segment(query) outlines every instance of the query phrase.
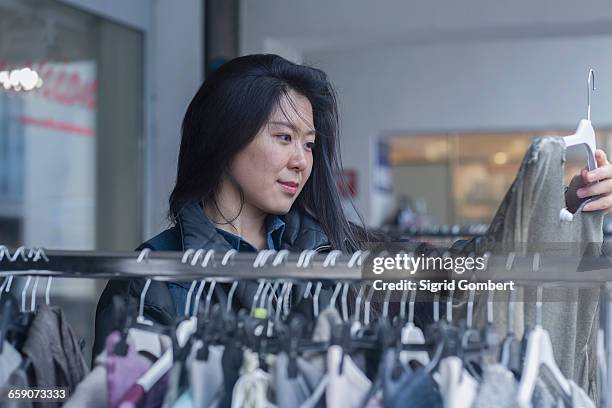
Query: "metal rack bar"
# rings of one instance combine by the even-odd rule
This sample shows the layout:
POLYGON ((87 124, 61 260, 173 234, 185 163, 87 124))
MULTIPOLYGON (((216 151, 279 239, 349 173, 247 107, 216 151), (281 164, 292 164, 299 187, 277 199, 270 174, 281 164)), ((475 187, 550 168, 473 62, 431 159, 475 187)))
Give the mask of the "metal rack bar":
MULTIPOLYGON (((49 261, 41 259, 35 261, 20 256, 12 262, 5 256, 0 261, 0 276, 19 275, 57 276, 100 279, 141 278, 147 277, 162 280, 187 280, 208 278, 231 279, 265 279, 328 280, 419 279, 429 279, 433 280, 448 279, 449 275, 431 270, 420 270, 411 275, 405 271, 386 271, 380 275, 373 274, 369 268, 368 259, 363 259, 363 264, 356 262, 349 266, 353 256, 344 254, 336 256, 334 265, 325 266, 328 255, 314 253, 306 263, 302 254, 292 253, 285 256, 281 262, 274 262, 274 254, 268 257, 267 262, 255 265, 256 253, 237 253, 224 265, 220 262, 225 253, 215 253, 205 267, 202 266, 203 255, 193 264, 192 260, 182 264, 183 252, 152 252, 139 263, 137 252, 57 251, 45 251, 49 261)), ((511 269, 507 268, 507 256, 493 255, 488 258, 486 270, 478 272, 474 278, 496 281, 514 280, 518 283, 564 283, 569 285, 590 286, 612 282, 612 261, 606 257, 600 257, 540 256, 537 271, 533 268, 533 255, 515 256, 511 269)), ((451 278, 473 278, 469 272, 463 275, 454 273, 451 278)))

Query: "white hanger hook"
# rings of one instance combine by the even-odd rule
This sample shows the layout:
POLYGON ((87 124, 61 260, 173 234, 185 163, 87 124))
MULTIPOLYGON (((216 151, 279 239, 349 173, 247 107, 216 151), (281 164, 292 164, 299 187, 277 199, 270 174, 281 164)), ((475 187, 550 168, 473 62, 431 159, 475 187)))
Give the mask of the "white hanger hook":
POLYGON ((141 263, 146 258, 148 258, 148 256, 151 251, 149 248, 144 248, 140 253, 137 259, 137 263, 141 263))
POLYGON ((209 288, 206 298, 205 308, 204 313, 205 311, 205 316, 208 316, 209 314, 212 298, 216 284, 216 280, 213 279, 209 288))
POLYGON ((207 251, 201 264, 201 267, 206 268, 210 262, 214 260, 214 256, 215 250, 211 249, 207 251))
POLYGON ((0 245, 0 261, 2 261, 2 259, 6 256, 9 261, 11 257, 7 247, 3 245, 0 245))
MULTIPOLYGON (((35 279, 34 285, 32 290, 31 305, 30 309, 33 313, 36 308, 36 300, 37 290, 39 279, 39 275, 35 279)), ((32 261, 37 262, 42 258, 46 262, 50 262, 43 248, 39 247, 35 249, 35 254, 32 261)), ((50 281, 51 277, 48 277, 47 288, 45 292, 45 296, 46 304, 49 305, 49 299, 50 281)))
POLYGON ((37 290, 40 277, 36 275, 34 282, 34 283, 31 294, 31 298, 30 311, 34 313, 36 306, 36 302, 37 290))
POLYGON ((18 248, 10 259, 11 262, 16 262, 18 257, 21 256, 22 260, 25 262, 29 261, 28 260, 25 254, 25 249, 27 249, 23 246, 22 246, 18 248))
POLYGON ((587 120, 591 121, 591 90, 595 91, 596 90, 595 85, 595 77, 594 70, 590 69, 588 74, 587 81, 587 120))
POLYGON ((195 252, 195 250, 193 249, 187 249, 184 253, 181 261, 183 264, 187 262, 190 256, 194 254, 195 252))
POLYGON ((373 284, 370 288, 366 297, 365 305, 364 310, 364 324, 369 326, 370 322, 371 301, 374 291, 374 289, 373 284))
MULTIPOLYGON (((193 280, 188 291, 186 301, 184 308, 184 315, 188 317, 190 309, 191 304, 191 300, 194 289, 197 282, 197 280, 193 280)), ((189 261, 189 257, 193 255, 196 251, 193 249, 187 249, 183 254, 181 261, 181 263, 185 264, 189 261)))
POLYGON ((358 295, 355 302, 356 310, 355 309, 354 321, 359 322, 360 320, 360 312, 362 299, 366 288, 365 289, 366 284, 362 284, 359 290, 358 295))
POLYGON ((272 264, 274 266, 279 266, 281 263, 285 262, 290 252, 288 250, 284 249, 278 252, 275 257, 272 264))
POLYGON ((403 291, 402 294, 400 302, 400 307, 399 311, 400 319, 403 321, 405 317, 406 313, 406 306, 408 294, 408 291, 403 291))
POLYGON ((415 305, 417 292, 418 291, 414 290, 410 292, 410 300, 408 314, 408 321, 410 324, 414 324, 414 317, 415 305))
POLYGON ((315 318, 319 316, 319 297, 321 290, 322 286, 322 282, 317 282, 317 283, 313 297, 313 313, 315 317, 315 318))
POLYGON ((309 250, 307 251, 303 251, 302 254, 304 255, 303 260, 301 255, 300 258, 302 260, 301 264, 299 259, 298 262, 297 266, 299 267, 306 268, 309 266, 313 256, 317 254, 317 251, 313 250, 309 250))
POLYGON ((194 317, 196 316, 198 309, 200 300, 205 287, 208 280, 206 279, 202 279, 198 287, 195 298, 193 302, 193 308, 191 311, 191 316, 194 317))
POLYGON ((344 285, 342 293, 342 315, 343 321, 347 322, 349 318, 348 315, 348 296, 349 284, 348 282, 344 284, 344 285))
POLYGON ((229 249, 225 254, 221 262, 222 266, 226 266, 228 262, 228 261, 232 260, 233 262, 233 258, 238 251, 237 251, 234 249, 229 249))
POLYGON ((334 290, 330 299, 330 307, 332 307, 337 310, 336 306, 336 302, 341 289, 342 289, 342 282, 337 282, 335 286, 334 290))
POLYGON ((229 313, 232 307, 232 303, 234 294, 236 290, 238 283, 238 281, 234 281, 230 289, 228 296, 226 312, 229 313))
POLYGON ((291 304, 292 306, 291 299, 293 283, 294 282, 288 282, 287 285, 287 289, 285 292, 285 298, 284 298, 282 303, 283 307, 283 315, 285 318, 288 317, 291 310, 291 304))
MULTIPOLYGON (((140 296, 139 311, 137 318, 137 322, 143 324, 151 326, 153 325, 153 321, 147 320, 144 316, 144 304, 147 293, 151 283, 151 279, 149 277, 146 281, 143 289, 140 296)), ((143 262, 143 260, 148 259, 149 253, 152 251, 148 248, 144 248, 140 253, 137 260, 137 264, 143 262)))
POLYGON ((25 312, 25 308, 26 300, 25 300, 28 288, 32 278, 32 276, 28 276, 26 282, 22 291, 21 298, 21 311, 24 312, 25 312))
POLYGON ((191 303, 191 299, 193 294, 193 292, 197 283, 197 280, 193 280, 188 291, 185 305, 184 310, 184 316, 189 316, 191 303))
POLYGON ((286 292, 289 287, 289 283, 285 281, 282 285, 279 298, 277 302, 277 306, 275 312, 275 320, 273 321, 277 322, 280 321, 280 315, 284 306, 285 306, 285 302, 286 292))
POLYGON ((387 292, 386 290, 383 306, 383 312, 382 314, 385 319, 388 319, 388 313, 390 300, 391 292, 389 289, 387 292))
POLYGON ((440 296, 438 292, 436 292, 434 296, 433 307, 433 318, 434 322, 438 322, 439 320, 439 302, 440 296))
POLYGON ((258 287, 254 296, 252 305, 251 310, 251 315, 253 315, 254 311, 257 307, 258 301, 265 284, 265 280, 260 280, 258 286, 258 287))
POLYGON ((45 302, 48 306, 50 303, 50 290, 53 277, 51 276, 48 277, 46 288, 45 291, 45 302))

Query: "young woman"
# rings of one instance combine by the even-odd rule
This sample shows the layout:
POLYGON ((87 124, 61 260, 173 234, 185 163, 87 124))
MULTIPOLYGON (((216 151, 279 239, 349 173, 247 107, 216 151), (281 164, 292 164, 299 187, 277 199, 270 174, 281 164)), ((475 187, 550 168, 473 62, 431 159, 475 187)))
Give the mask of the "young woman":
MULTIPOLYGON (((233 248, 239 251, 257 251, 263 249, 301 251, 307 249, 322 251, 333 249, 352 251, 359 248, 366 239, 365 227, 349 223, 343 211, 337 185, 337 175, 341 173, 338 139, 338 117, 335 93, 324 71, 292 63, 276 55, 249 55, 229 61, 207 78, 192 100, 184 117, 176 183, 170 197, 169 217, 173 226, 140 246, 154 250, 184 251, 188 249, 213 249, 223 252, 233 248)), ((177 315, 183 313, 189 283, 167 283, 153 282, 148 291, 145 302, 145 315, 167 325, 177 315)), ((142 281, 123 282, 111 281, 104 290, 97 307, 94 355, 101 351, 105 337, 114 328, 111 313, 113 295, 136 301, 142 289, 142 281)), ((243 306, 249 307, 255 285, 239 285, 236 296, 243 306)))

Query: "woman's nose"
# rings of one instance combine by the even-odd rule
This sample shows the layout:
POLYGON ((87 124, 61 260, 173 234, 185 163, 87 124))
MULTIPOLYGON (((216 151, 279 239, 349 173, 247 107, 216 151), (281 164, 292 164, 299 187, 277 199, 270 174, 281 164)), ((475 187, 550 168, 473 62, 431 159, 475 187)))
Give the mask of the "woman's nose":
POLYGON ((306 169, 308 162, 304 150, 301 146, 296 146, 292 155, 289 162, 289 168, 299 171, 302 171, 306 169))

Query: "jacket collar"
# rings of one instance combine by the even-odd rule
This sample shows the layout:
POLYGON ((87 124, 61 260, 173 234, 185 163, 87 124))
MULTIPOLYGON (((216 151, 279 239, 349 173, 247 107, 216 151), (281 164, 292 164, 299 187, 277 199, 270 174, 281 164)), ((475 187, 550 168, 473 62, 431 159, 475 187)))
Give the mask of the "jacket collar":
MULTIPOLYGON (((182 250, 191 249, 211 249, 225 251, 233 249, 227 241, 217 230, 207 217, 198 203, 192 202, 184 207, 179 215, 177 223, 181 232, 182 250)), ((317 249, 329 245, 329 241, 321 226, 310 216, 301 212, 293 207, 288 213, 279 217, 286 223, 282 238, 281 247, 292 251, 299 251, 309 249, 317 249)))

